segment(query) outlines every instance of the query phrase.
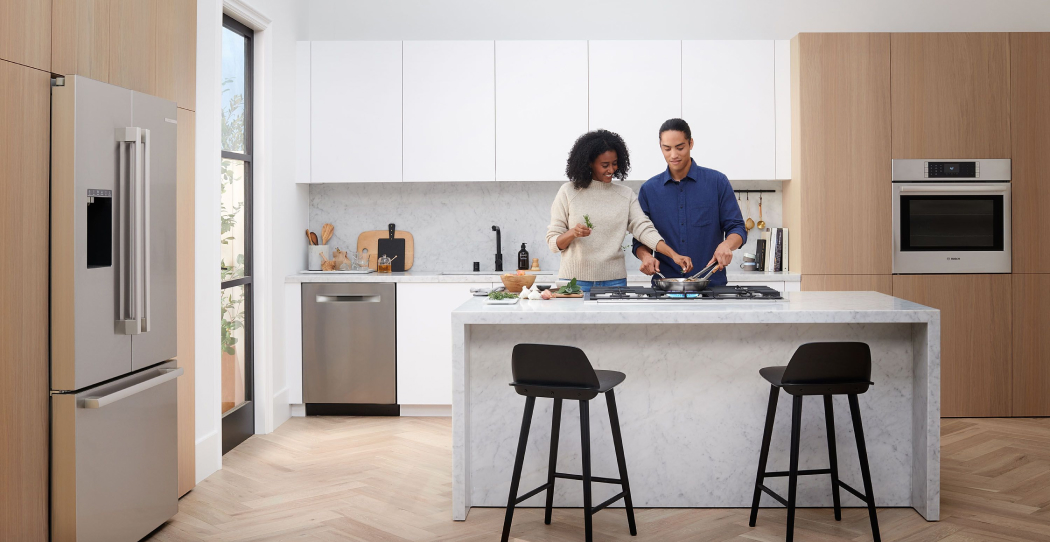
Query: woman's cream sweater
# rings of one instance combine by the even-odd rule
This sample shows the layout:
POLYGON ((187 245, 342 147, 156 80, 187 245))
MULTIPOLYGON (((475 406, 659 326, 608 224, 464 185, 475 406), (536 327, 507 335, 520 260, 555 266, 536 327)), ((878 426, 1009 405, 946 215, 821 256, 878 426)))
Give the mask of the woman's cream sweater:
POLYGON ((578 191, 571 182, 562 185, 551 207, 551 219, 546 238, 552 252, 561 252, 559 278, 592 281, 602 281, 626 278, 627 274, 622 246, 626 232, 654 251, 657 244, 662 238, 652 223, 642 210, 633 189, 622 184, 606 183, 595 180, 586 188, 578 191), (577 224, 585 224, 584 215, 588 215, 594 227, 589 236, 573 239, 564 252, 557 247, 557 238, 577 224))

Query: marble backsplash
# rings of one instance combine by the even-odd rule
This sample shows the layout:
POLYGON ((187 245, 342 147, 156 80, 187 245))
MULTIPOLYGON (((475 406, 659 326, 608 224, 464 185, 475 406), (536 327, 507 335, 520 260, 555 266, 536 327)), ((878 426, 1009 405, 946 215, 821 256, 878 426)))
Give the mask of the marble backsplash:
MULTIPOLYGON (((378 183, 310 184, 309 228, 319 233, 324 222, 334 224, 335 232, 329 246, 347 249, 355 249, 357 237, 362 231, 386 229, 389 223, 395 223, 397 229, 412 232, 415 241, 414 270, 435 271, 471 271, 473 261, 480 262, 482 271, 494 269, 495 235, 490 226, 497 225, 501 228, 504 270, 515 269, 521 244, 526 243, 531 258, 539 258, 541 269, 556 272, 560 257, 548 249, 545 241, 546 229, 550 219, 550 206, 562 182, 464 182, 460 183, 378 183)), ((768 227, 782 227, 782 204, 781 181, 737 181, 732 183, 735 189, 776 189, 775 193, 763 193, 763 214, 768 227)), ((753 252, 758 231, 753 229, 742 250, 735 251, 734 266, 740 263, 744 251, 753 252)), ((752 220, 758 221, 758 193, 749 195, 752 220)), ((625 253, 628 272, 637 272, 640 262, 632 255, 625 253)), ((748 212, 744 195, 740 194, 742 214, 746 220, 748 212)), ((625 183, 637 192, 642 181, 631 181, 625 183)))

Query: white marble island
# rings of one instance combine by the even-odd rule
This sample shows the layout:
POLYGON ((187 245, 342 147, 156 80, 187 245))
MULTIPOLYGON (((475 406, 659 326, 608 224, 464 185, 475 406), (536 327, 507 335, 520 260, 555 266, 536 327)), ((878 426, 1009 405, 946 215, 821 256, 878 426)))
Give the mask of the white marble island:
MULTIPOLYGON (((628 377, 615 391, 635 507, 750 507, 770 386, 757 373, 761 367, 786 364, 797 345, 818 341, 863 341, 871 346, 873 387, 859 397, 877 506, 912 507, 928 520, 939 520, 940 319, 938 310, 874 292, 790 292, 780 301, 697 301, 662 303, 603 303, 578 300, 523 301, 511 306, 486 305, 480 297, 466 302, 452 313, 453 351, 453 518, 464 521, 471 506, 505 507, 525 399, 510 388, 512 346, 525 342, 572 345, 584 349, 595 368, 623 371, 628 377)), ((545 483, 553 401, 540 399, 536 405, 520 486, 525 490, 545 483)), ((799 469, 827 468, 823 402, 814 397, 804 400, 799 469)), ((591 407, 592 473, 596 476, 615 476, 616 466, 604 397, 598 396, 591 407)), ((857 487, 861 474, 845 397, 834 399, 840 479, 857 487)), ((560 472, 580 472, 579 403, 564 402, 558 465, 560 472)), ((787 470, 791 401, 780 399, 767 470, 787 470)), ((798 480, 798 506, 832 506, 828 476, 805 476, 798 480)), ((555 492, 555 506, 581 507, 581 483, 559 480, 555 492)), ((619 487, 595 483, 593 503, 612 496, 619 487)), ((766 481, 773 489, 786 495, 787 478, 766 481)), ((843 506, 863 506, 860 500, 842 491, 843 506)), ((541 493, 519 506, 544 506, 541 493)), ((781 506, 764 494, 762 506, 781 506)))

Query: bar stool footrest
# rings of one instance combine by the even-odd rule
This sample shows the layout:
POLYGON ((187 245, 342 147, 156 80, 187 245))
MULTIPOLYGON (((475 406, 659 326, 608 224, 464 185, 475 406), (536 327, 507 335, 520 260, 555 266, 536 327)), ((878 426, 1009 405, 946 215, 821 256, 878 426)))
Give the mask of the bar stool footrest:
POLYGON ((783 505, 785 506, 789 506, 789 502, 778 494, 763 484, 758 487, 763 491, 783 505))
MULTIPOLYGON (((816 469, 814 470, 800 470, 795 474, 799 476, 812 475, 831 474, 831 469, 816 469)), ((785 477, 790 476, 790 472, 786 471, 776 471, 764 473, 764 477, 785 477)))
POLYGON ((516 505, 550 487, 551 483, 544 483, 544 484, 515 499, 514 504, 516 505))
MULTIPOLYGON (((590 481, 601 483, 622 485, 622 480, 618 479, 599 477, 592 476, 590 481)), ((583 479, 582 475, 563 473, 557 473, 553 474, 555 478, 571 479, 572 480, 582 481, 583 479)))
POLYGON ((847 484, 839 480, 838 486, 848 491, 866 503, 869 501, 869 498, 865 495, 847 484))
POLYGON ((604 502, 596 506, 591 509, 591 513, 592 515, 605 508, 620 499, 624 497, 624 492, 620 492, 620 493, 616 495, 604 502))

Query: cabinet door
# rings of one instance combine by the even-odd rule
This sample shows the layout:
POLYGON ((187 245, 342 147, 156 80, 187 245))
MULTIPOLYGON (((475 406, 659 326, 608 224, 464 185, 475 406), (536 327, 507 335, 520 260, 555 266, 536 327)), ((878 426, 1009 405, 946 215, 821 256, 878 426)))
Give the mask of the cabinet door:
POLYGON ((784 189, 786 227, 797 228, 801 236, 791 235, 791 268, 809 274, 891 274, 891 267, 890 52, 889 34, 800 34, 797 38, 799 96, 793 98, 798 137, 792 143, 799 160, 799 178, 786 183, 784 189))
POLYGON ((772 40, 703 40, 705 41, 682 41, 682 116, 692 127, 694 143, 692 156, 698 164, 721 171, 731 179, 773 179, 775 175, 775 156, 774 44, 772 40))
POLYGON ((1043 241, 1045 234, 1040 234, 1040 214, 1050 208, 1050 181, 1045 172, 1045 154, 1050 145, 1050 67, 1050 33, 1015 33, 1010 35, 1011 58, 1010 62, 1011 84, 1010 109, 1011 113, 1012 175, 1012 248, 1014 273, 1050 273, 1050 252, 1043 241))
POLYGON ((939 309, 941 313, 941 413, 943 417, 995 417, 1011 415, 1012 362, 1011 307, 1011 275, 893 275, 893 295, 902 298, 939 309))
POLYGON ((1010 58, 1008 34, 1002 33, 893 33, 891 42, 892 58, 893 158, 1010 158, 1010 58))
POLYGON ((404 41, 403 74, 403 109, 404 113, 403 180, 409 182, 491 181, 495 179, 495 129, 494 42, 488 41, 404 41))
POLYGON ((567 154, 576 138, 587 131, 588 79, 587 41, 497 41, 495 45, 496 169, 496 179, 503 181, 564 180, 567 154))
POLYGON ((892 284, 891 275, 807 275, 803 276, 801 287, 801 291, 875 291, 892 296, 892 284))
POLYGON ((787 180, 791 178, 791 110, 790 106, 791 92, 790 40, 775 40, 774 45, 774 92, 775 126, 776 133, 775 140, 776 151, 775 166, 775 179, 782 180, 787 180))
POLYGON ((9 61, 29 66, 45 71, 51 71, 51 26, 52 0, 5 0, 0 3, 0 21, 4 21, 0 27, 0 58, 9 61))
POLYGON ((310 131, 311 181, 315 183, 342 182, 400 182, 402 178, 402 43, 394 41, 315 41, 310 44, 310 131))
POLYGON ((628 178, 632 180, 645 180, 664 171, 667 167, 659 147, 658 133, 660 125, 668 119, 682 116, 682 70, 681 41, 590 41, 589 46, 589 131, 603 128, 617 133, 623 137, 630 151, 631 170, 628 178))
POLYGON ((184 375, 177 379, 178 409, 178 428, 179 496, 183 495, 195 486, 195 327, 194 320, 195 280, 195 147, 195 112, 179 108, 177 112, 178 125, 176 210, 177 230, 177 290, 179 294, 176 301, 177 321, 177 365, 185 370, 184 375))
POLYGON ((471 298, 470 288, 491 288, 491 283, 399 283, 397 299, 397 393, 399 405, 450 405, 452 401, 452 351, 451 312, 471 298))
POLYGON ((1013 323, 1013 416, 1050 416, 1050 348, 1046 348, 1046 308, 1050 303, 1050 274, 1012 274, 1013 323))

